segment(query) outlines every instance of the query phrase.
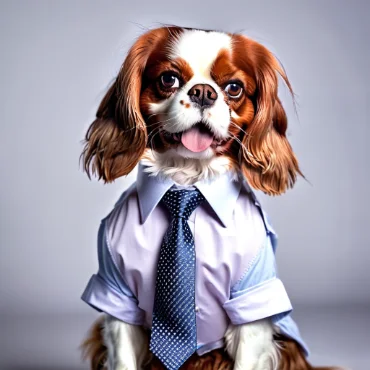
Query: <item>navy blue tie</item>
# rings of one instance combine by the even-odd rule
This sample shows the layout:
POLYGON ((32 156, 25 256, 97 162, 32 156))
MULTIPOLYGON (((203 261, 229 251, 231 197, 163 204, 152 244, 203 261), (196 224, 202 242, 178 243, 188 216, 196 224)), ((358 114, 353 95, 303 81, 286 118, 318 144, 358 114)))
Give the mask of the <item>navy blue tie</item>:
POLYGON ((164 237, 160 252, 157 270, 156 286, 153 313, 152 330, 150 344, 150 349, 169 370, 177 370, 197 349, 195 301, 195 256, 194 239, 187 221, 191 214, 204 199, 201 193, 196 189, 194 190, 169 190, 162 199, 172 217, 170 225, 164 237))

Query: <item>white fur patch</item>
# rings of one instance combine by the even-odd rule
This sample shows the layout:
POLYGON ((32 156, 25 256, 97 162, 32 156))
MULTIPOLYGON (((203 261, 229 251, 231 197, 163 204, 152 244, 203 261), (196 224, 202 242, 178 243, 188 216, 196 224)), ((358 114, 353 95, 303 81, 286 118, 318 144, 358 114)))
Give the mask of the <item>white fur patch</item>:
POLYGON ((230 325, 225 335, 226 349, 229 354, 235 361, 234 370, 275 370, 278 368, 279 358, 279 353, 277 348, 273 339, 273 327, 271 323, 268 319, 264 319, 246 324, 236 326, 230 325))
POLYGON ((138 370, 147 361, 149 352, 148 339, 142 327, 128 324, 108 315, 105 315, 104 329, 103 331, 104 343, 107 349, 108 356, 106 365, 108 370, 138 370))
POLYGON ((212 65, 219 54, 220 50, 225 49, 231 50, 231 37, 225 33, 217 32, 207 32, 199 30, 185 30, 178 38, 171 48, 170 57, 174 59, 181 58, 186 61, 197 75, 210 79, 210 72, 212 65))
MULTIPOLYGON (((206 158, 202 159, 188 158, 181 156, 172 149, 164 153, 158 153, 148 150, 143 157, 143 163, 147 168, 147 172, 154 176, 159 175, 170 178, 178 184, 181 185, 191 185, 199 181, 206 180, 211 180, 223 174, 228 171, 232 170, 230 161, 227 157, 223 156, 206 158)), ((235 178, 237 175, 235 171, 235 178)))

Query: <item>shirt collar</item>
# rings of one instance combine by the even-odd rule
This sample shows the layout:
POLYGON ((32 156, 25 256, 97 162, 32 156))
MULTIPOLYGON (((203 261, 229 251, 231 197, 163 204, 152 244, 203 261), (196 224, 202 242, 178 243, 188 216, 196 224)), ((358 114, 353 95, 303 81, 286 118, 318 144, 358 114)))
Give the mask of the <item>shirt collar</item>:
MULTIPOLYGON (((202 194, 225 228, 231 220, 236 202, 242 186, 241 182, 233 179, 233 176, 229 171, 212 181, 200 181, 194 184, 202 194)), ((145 167, 141 162, 139 165, 136 184, 138 193, 139 205, 141 217, 141 223, 143 224, 168 190, 176 183, 172 180, 158 175, 156 176, 151 175, 145 171, 145 167)))

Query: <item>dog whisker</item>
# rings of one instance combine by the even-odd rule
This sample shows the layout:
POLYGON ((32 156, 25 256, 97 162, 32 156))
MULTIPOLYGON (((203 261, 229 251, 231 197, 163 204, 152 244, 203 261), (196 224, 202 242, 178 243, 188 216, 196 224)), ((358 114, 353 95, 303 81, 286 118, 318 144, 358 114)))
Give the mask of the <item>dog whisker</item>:
POLYGON ((230 121, 230 125, 234 126, 235 127, 246 135, 250 135, 238 125, 234 122, 232 121, 230 121))

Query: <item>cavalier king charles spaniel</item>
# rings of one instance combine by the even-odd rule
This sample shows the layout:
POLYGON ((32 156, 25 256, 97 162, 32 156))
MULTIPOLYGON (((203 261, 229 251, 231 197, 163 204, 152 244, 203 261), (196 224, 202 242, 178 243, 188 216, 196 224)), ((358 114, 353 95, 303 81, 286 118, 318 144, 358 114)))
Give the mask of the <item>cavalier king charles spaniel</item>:
MULTIPOLYGON (((229 171, 244 178, 251 187, 270 195, 280 195, 293 186, 298 175, 302 175, 297 160, 286 137, 287 117, 278 95, 278 80, 280 76, 293 96, 293 90, 282 66, 267 48, 243 35, 170 26, 151 30, 140 36, 131 48, 114 82, 102 100, 95 119, 88 130, 82 157, 86 173, 96 175, 107 183, 130 173, 140 161, 144 161, 151 175, 167 176, 182 186, 190 186, 198 181, 211 180, 229 171)), ((181 369, 309 370, 314 368, 308 363, 301 347, 297 342, 275 331, 269 318, 237 326, 230 324, 225 334, 225 348, 217 349, 200 356, 194 353, 181 369)), ((126 323, 105 313, 95 324, 83 345, 85 356, 90 360, 92 369, 164 369, 159 360, 150 355, 147 329, 126 323)))

